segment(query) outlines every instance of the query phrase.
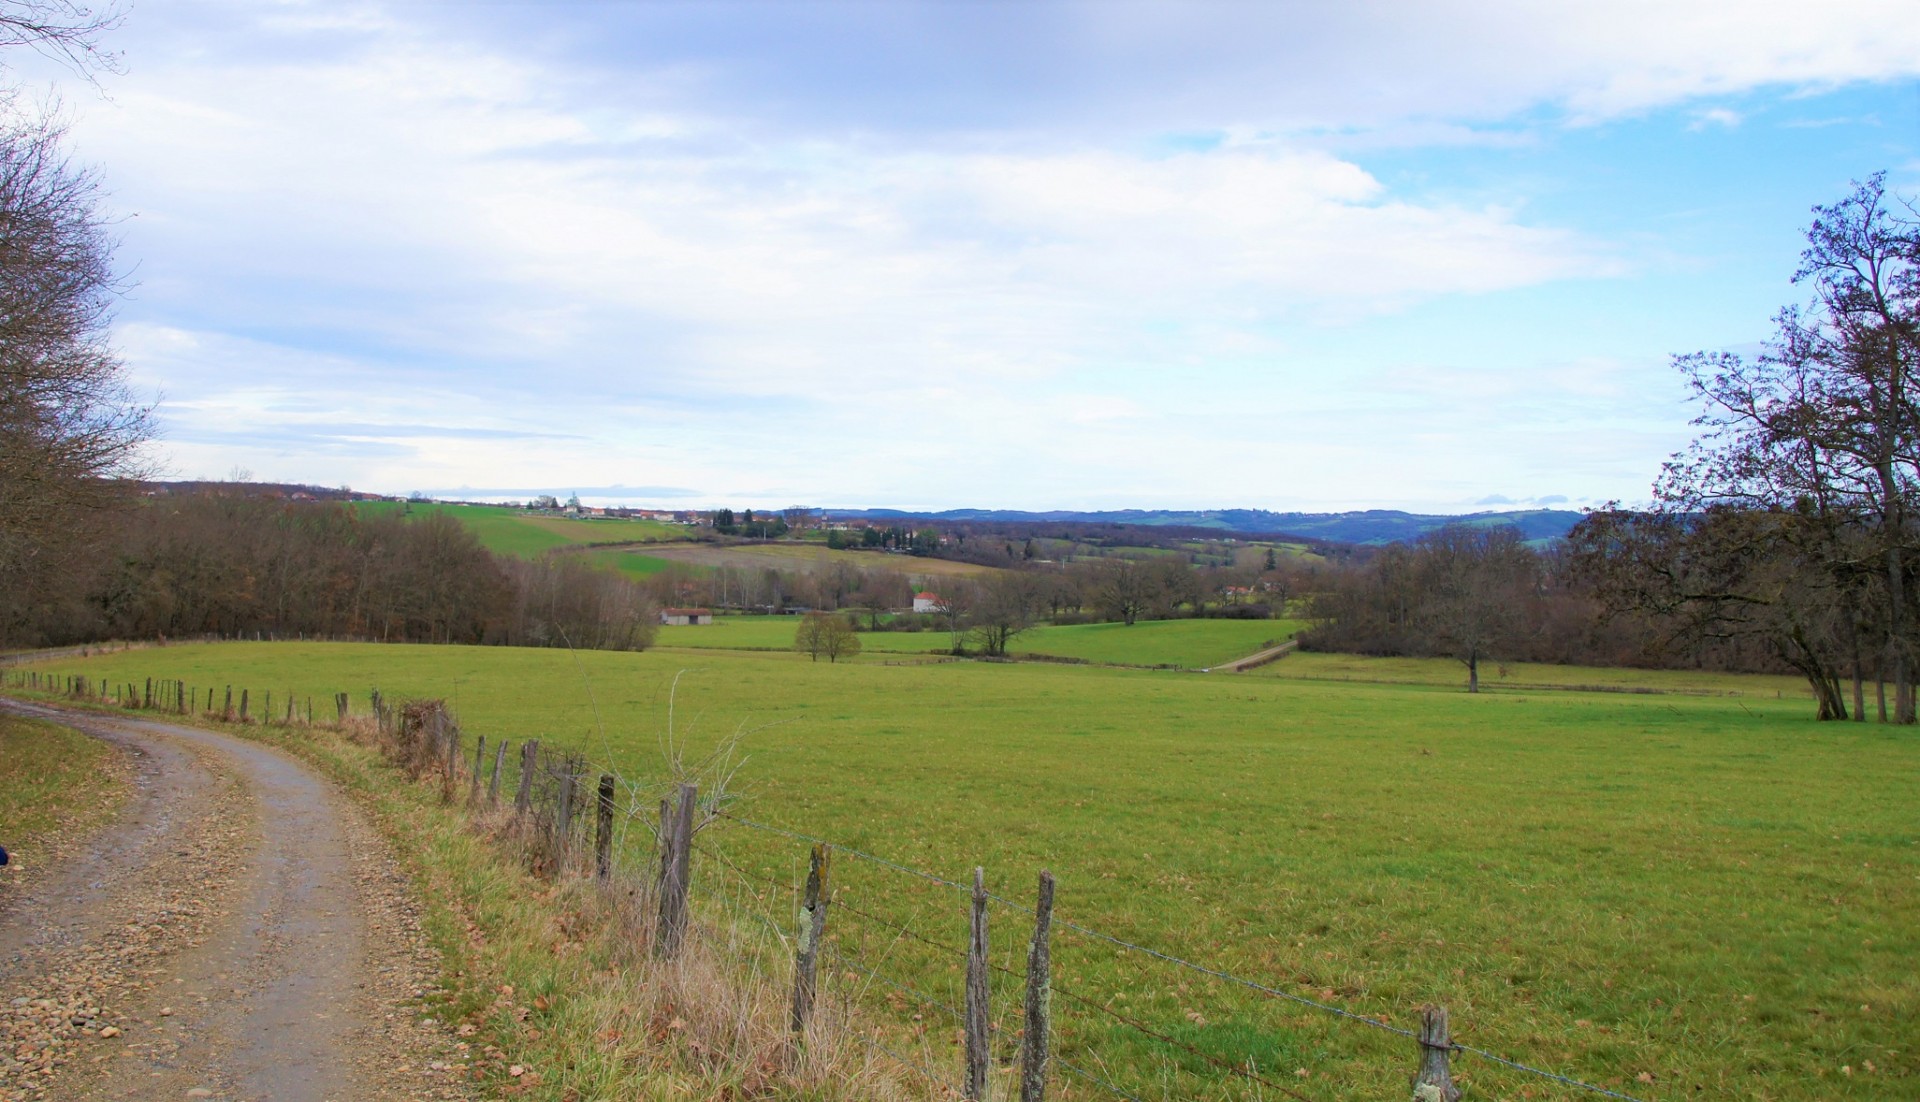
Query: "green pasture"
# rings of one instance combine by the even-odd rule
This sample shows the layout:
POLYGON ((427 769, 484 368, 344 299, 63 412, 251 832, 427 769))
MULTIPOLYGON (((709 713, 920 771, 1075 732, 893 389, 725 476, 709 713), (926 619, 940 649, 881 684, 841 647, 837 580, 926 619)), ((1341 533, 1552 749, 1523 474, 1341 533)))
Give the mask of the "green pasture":
MULTIPOLYGON (((469 732, 574 745, 637 781, 662 782, 665 746, 700 753, 740 734, 733 815, 837 841, 958 882, 982 865, 995 892, 1024 901, 1040 868, 1058 875, 1060 918, 1407 1028, 1424 1002, 1449 1006, 1457 1040, 1647 1099, 1910 1099, 1920 1094, 1920 807, 1920 736, 1875 725, 1813 723, 1809 704, 1766 679, 1720 678, 1741 697, 1531 689, 1518 683, 1472 697, 1428 668, 1345 660, 1349 681, 1301 676, 1319 656, 1292 655, 1271 672, 1231 675, 1035 663, 833 664, 779 652, 659 649, 641 654, 452 647, 280 643, 177 646, 43 666, 116 681, 160 677, 328 699, 333 691, 450 698, 469 732)), ((1240 1086, 1208 1060, 1225 1060, 1315 1099, 1404 1096, 1413 1042, 1197 974, 1061 927, 1055 944, 1057 1028, 1062 1058, 1143 1098, 1275 1097, 1272 1087, 1240 1086), (1183 1048, 1141 1034, 1112 1014, 1150 1026, 1183 1048)), ((943 951, 965 941, 960 893, 839 853, 828 972, 887 1019, 890 1043, 945 1070, 957 1061, 944 1006, 959 1003, 960 969, 943 951), (873 976, 907 982, 940 1007, 873 976)), ((790 926, 805 844, 721 819, 702 833, 695 859, 696 895, 790 926)), ((1469 1098, 1572 1099, 1582 1094, 1460 1055, 1469 1098)), ((1027 927, 1016 909, 994 906, 994 961, 1018 973, 1027 927)), ((997 973, 996 1016, 1011 1052, 1013 981, 997 973)), ((1592 683, 1595 672, 1527 669, 1545 684, 1592 683)), ((1103 1097, 1063 1071, 1058 1098, 1103 1097)), ((637 824, 627 841, 643 861, 652 841, 637 824)), ((651 820, 654 795, 640 793, 635 824, 651 820)))
POLYGON ((617 518, 580 519, 529 515, 520 510, 504 507, 412 502, 371 501, 355 503, 354 508, 373 514, 404 513, 417 516, 435 512, 450 514, 460 520, 490 551, 521 557, 531 557, 554 548, 621 541, 639 542, 666 542, 686 539, 684 527, 655 521, 617 518))
POLYGON ((671 564, 668 560, 640 552, 623 549, 597 549, 584 553, 590 561, 601 567, 613 570, 632 579, 643 580, 667 569, 671 564))
MULTIPOLYGON (((1295 620, 1191 620, 1142 621, 1131 626, 1115 623, 1058 626, 1040 625, 1015 636, 1009 645, 1010 655, 1076 659, 1093 663, 1204 668, 1255 653, 1274 641, 1284 641, 1305 625, 1295 620)), ((800 620, 795 616, 721 616, 710 626, 662 626, 655 645, 681 648, 735 650, 780 650, 792 647, 800 620)), ((953 637, 946 631, 899 632, 860 632, 864 656, 951 651, 953 637)))

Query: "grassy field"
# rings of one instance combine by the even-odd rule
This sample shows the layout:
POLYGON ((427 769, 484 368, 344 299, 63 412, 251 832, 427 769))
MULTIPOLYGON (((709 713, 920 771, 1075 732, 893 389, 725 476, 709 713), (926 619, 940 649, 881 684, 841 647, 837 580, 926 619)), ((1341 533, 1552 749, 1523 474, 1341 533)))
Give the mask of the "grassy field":
POLYGON ((597 549, 584 553, 590 561, 604 568, 610 569, 637 580, 643 580, 661 572, 671 565, 668 560, 641 552, 624 549, 597 549))
MULTIPOLYGON (((1275 640, 1284 640, 1304 626, 1300 622, 1279 620, 1195 620, 1143 621, 1136 624, 1042 625, 1015 636, 1008 649, 1013 656, 1034 655, 1109 664, 1204 668, 1254 653, 1275 640)), ((800 618, 792 616, 719 616, 711 626, 662 626, 656 645, 680 648, 731 650, 780 650, 792 647, 800 618)), ((945 631, 903 632, 861 632, 863 651, 868 660, 887 655, 941 652, 951 650, 951 636, 945 631)))
POLYGON ((0 715, 0 843, 25 863, 35 862, 43 851, 43 840, 50 834, 105 820, 124 792, 124 781, 108 767, 114 752, 103 743, 63 727, 27 719, 0 715))
MULTIPOLYGON (((658 777, 671 700, 675 739, 697 750, 745 730, 737 815, 827 837, 957 881, 978 863, 998 892, 1024 899, 1040 867, 1059 875, 1061 917, 1406 1027, 1423 1001, 1449 1005, 1459 1040, 1648 1098, 1909 1099, 1919 1094, 1920 816, 1920 737, 1876 726, 1814 724, 1809 704, 1766 679, 1719 677, 1675 687, 1737 689, 1741 697, 1530 690, 1515 683, 1476 698, 1440 678, 1446 666, 1320 662, 1299 654, 1258 675, 1195 674, 1042 664, 829 665, 778 652, 659 650, 639 655, 445 647, 227 644, 173 647, 48 666, 117 679, 156 676, 323 696, 339 689, 452 698, 470 731, 571 742, 637 778, 658 777)), ((1327 1100, 1403 1091, 1412 1044, 1063 931, 1058 946, 1062 1053, 1142 1097, 1240 1097, 1190 1052, 1142 1037, 1098 1008, 1117 1010, 1185 1044, 1327 1100)), ((792 900, 763 881, 795 882, 805 847, 722 820, 703 835, 696 880, 788 923, 792 900)), ((963 941, 962 903, 950 890, 845 857, 834 866, 841 901, 945 946, 963 941)), ((834 919, 836 948, 947 1003, 957 1001, 958 974, 937 950, 848 912, 834 919)), ((950 1066, 950 1026, 873 980, 874 1004, 899 1006, 901 1044, 950 1066)), ((1571 1099, 1579 1094, 1461 1057, 1474 1097, 1571 1099)), ((995 959, 1017 971, 1023 927, 1012 911, 995 911, 995 959)), ((1544 685, 1593 682, 1595 671, 1526 669, 1544 685)))
POLYGON ((686 539, 686 530, 682 526, 653 521, 611 518, 579 519, 528 515, 521 510, 503 507, 381 501, 356 503, 354 508, 373 514, 407 511, 413 516, 435 511, 453 515, 474 532, 484 546, 497 553, 529 558, 554 548, 619 541, 642 542, 668 542, 686 539))

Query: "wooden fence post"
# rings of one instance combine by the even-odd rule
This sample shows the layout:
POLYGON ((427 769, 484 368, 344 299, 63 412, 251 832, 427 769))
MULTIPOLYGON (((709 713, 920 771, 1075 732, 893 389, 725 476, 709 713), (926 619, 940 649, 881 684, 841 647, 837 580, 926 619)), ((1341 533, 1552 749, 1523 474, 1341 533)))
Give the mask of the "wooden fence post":
POLYGON ((499 788, 504 759, 508 749, 508 740, 503 739, 497 745, 488 789, 489 807, 498 806, 499 788))
POLYGON ((486 736, 482 734, 477 736, 476 745, 476 754, 470 777, 469 798, 469 808, 478 804, 481 781, 484 769, 484 761, 486 745, 486 736))
POLYGON ((1417 1040, 1421 1054, 1421 1064, 1413 1080, 1412 1095, 1414 1102, 1457 1102, 1462 1092, 1452 1082, 1449 1066, 1451 1044, 1447 1012, 1444 1007, 1429 1006, 1424 1008, 1417 1040))
POLYGON ((794 987, 790 1018, 791 1031, 796 1035, 803 1034, 814 1005, 817 988, 817 966, 830 897, 828 881, 829 869, 829 852, 824 844, 816 843, 811 848, 809 874, 807 878, 796 958, 794 987))
POLYGON ((687 898, 690 875, 690 856, 693 831, 693 819, 697 790, 693 784, 683 784, 678 787, 678 797, 664 845, 659 880, 659 913, 654 955, 670 960, 677 956, 684 936, 687 919, 687 898))
POLYGON ((597 793, 597 813, 595 843, 596 876, 602 883, 611 877, 611 852, 615 803, 615 777, 611 774, 602 774, 599 779, 597 793))
POLYGON ((521 759, 521 770, 515 802, 516 814, 522 816, 527 815, 531 805, 531 789, 540 743, 536 740, 528 740, 522 744, 521 759))
POLYGON ((970 913, 970 935, 966 962, 964 1011, 965 1061, 964 1097, 973 1100, 985 1099, 990 1063, 989 950, 987 900, 983 868, 975 867, 970 913))
POLYGON ((1051 991, 1050 968, 1050 930, 1056 882, 1049 870, 1040 872, 1036 912, 1036 923, 1028 959, 1024 1036, 1024 1051, 1021 1084, 1021 1102, 1043 1102, 1050 1052, 1050 1027, 1051 991))
POLYGON ((578 778, 576 774, 574 760, 569 756, 562 759, 557 813, 552 826, 552 849, 556 877, 564 872, 570 855, 571 841, 571 822, 574 812, 574 796, 578 778))
POLYGON ((154 702, 153 695, 153 678, 147 678, 145 684, 145 688, 143 708, 151 710, 154 702))
POLYGON ((225 698, 222 713, 222 720, 230 722, 233 718, 233 694, 230 684, 226 689, 225 698))
POLYGON ((288 694, 286 712, 283 726, 292 726, 295 720, 296 702, 295 696, 290 690, 288 694))

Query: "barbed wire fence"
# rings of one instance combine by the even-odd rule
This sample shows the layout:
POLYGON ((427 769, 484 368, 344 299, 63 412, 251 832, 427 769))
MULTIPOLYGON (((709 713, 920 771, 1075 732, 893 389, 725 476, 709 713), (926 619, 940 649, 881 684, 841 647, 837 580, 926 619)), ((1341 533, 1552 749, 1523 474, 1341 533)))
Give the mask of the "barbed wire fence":
POLYGON ((4 685, 102 706, 289 728, 326 727, 367 739, 414 780, 438 784, 442 803, 506 819, 521 858, 538 876, 620 882, 644 917, 634 931, 655 958, 673 959, 691 936, 708 938, 745 968, 791 976, 790 1029, 798 1046, 823 1008, 844 1036, 924 1082, 935 1097, 1008 1100, 1117 1098, 1137 1102, 1198 1098, 1332 1100, 1398 1077, 1416 1102, 1454 1102, 1480 1069, 1526 1098, 1641 1098, 1455 1040, 1446 1009, 1424 1005, 1408 1026, 1121 937, 1054 913, 1054 878, 1041 871, 1032 903, 988 889, 984 868, 968 883, 827 838, 738 815, 728 784, 737 765, 721 754, 688 763, 669 747, 669 776, 639 780, 579 749, 467 737, 442 700, 391 701, 372 689, 363 715, 339 692, 316 712, 312 698, 220 686, 202 689, 178 680, 124 681, 7 668, 4 685))

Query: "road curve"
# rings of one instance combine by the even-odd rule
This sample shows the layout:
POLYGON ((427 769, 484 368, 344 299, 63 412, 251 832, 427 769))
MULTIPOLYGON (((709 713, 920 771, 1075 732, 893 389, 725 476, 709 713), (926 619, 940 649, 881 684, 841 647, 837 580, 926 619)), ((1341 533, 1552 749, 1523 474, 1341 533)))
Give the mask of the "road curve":
POLYGON ((136 791, 116 820, 21 890, 0 883, 0 1028, 0 1099, 269 1099, 285 1102, 464 1097, 464 1063, 444 1032, 408 1003, 432 982, 432 964, 403 877, 363 814, 306 766, 279 749, 191 727, 0 699, 0 710, 63 724, 116 745, 134 761, 136 791))

